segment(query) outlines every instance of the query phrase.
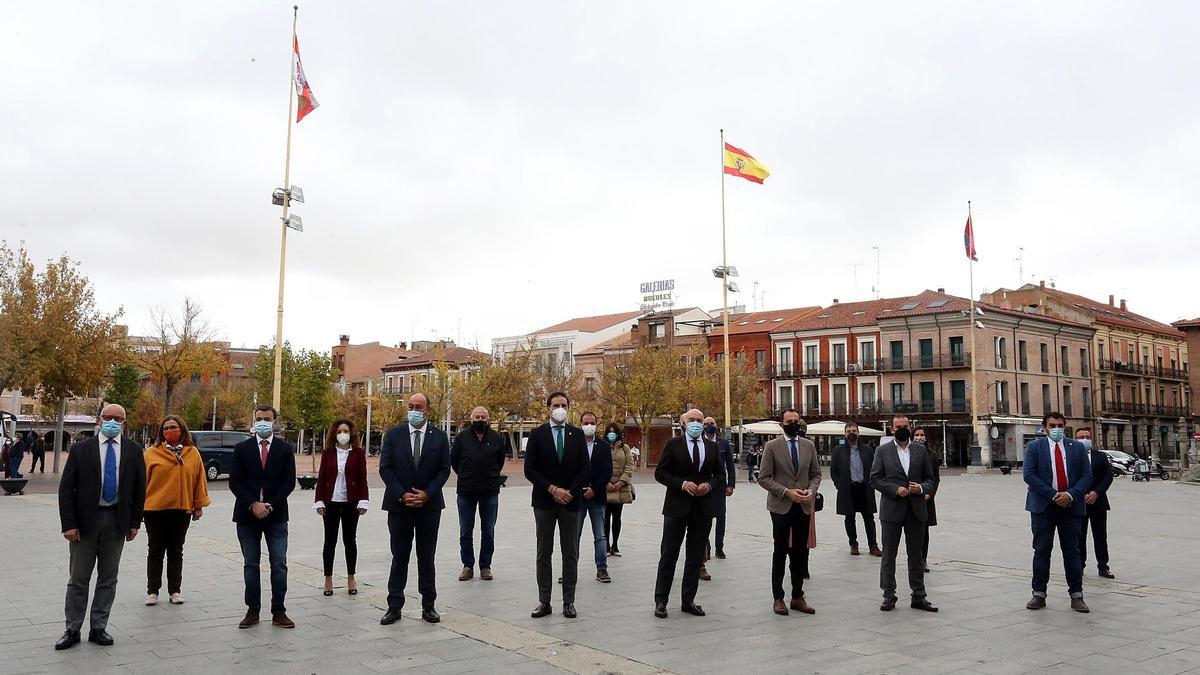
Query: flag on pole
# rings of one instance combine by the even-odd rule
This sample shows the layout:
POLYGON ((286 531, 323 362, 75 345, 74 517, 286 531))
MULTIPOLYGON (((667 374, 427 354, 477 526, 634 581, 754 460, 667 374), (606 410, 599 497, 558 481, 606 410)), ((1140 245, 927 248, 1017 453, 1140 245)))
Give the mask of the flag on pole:
POLYGON ((302 65, 298 47, 298 40, 294 37, 294 49, 293 53, 294 71, 294 83, 298 99, 296 123, 298 123, 308 114, 317 108, 319 104, 313 93, 305 76, 302 65))
POLYGON ((971 215, 969 214, 964 231, 964 240, 965 252, 968 259, 972 261, 977 261, 977 257, 976 252, 971 215))
POLYGON ((757 161, 748 153, 725 142, 724 147, 724 173, 743 178, 756 183, 762 184, 769 175, 767 168, 757 161))

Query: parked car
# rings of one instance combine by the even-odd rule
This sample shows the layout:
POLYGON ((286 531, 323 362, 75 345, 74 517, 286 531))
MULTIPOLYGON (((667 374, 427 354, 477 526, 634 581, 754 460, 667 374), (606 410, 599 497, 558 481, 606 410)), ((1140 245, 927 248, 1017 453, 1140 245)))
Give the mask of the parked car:
POLYGON ((232 465, 235 445, 250 438, 251 434, 247 432, 225 431, 191 431, 194 442, 201 455, 205 467, 207 480, 213 481, 223 474, 228 474, 232 465))
POLYGON ((1137 461, 1137 458, 1122 451, 1118 450, 1104 450, 1100 450, 1108 456, 1114 475, 1119 476, 1126 475, 1132 473, 1134 463, 1137 461))

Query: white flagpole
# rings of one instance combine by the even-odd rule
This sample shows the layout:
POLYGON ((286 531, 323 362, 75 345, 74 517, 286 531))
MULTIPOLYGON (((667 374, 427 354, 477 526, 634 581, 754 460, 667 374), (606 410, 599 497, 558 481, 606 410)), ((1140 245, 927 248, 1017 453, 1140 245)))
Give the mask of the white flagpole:
MULTIPOLYGON (((976 315, 974 295, 973 274, 975 259, 974 255, 968 255, 969 267, 970 308, 969 325, 970 340, 972 352, 969 356, 971 360, 971 377, 972 387, 970 408, 971 412, 971 424, 972 444, 981 447, 980 458, 981 466, 986 469, 991 467, 991 452, 990 447, 983 435, 978 433, 978 397, 981 391, 986 396, 987 386, 979 387, 976 364, 979 351, 977 347, 975 334, 976 322, 976 315)), ((968 221, 971 222, 971 202, 968 200, 968 221)), ((973 221, 971 227, 971 244, 974 244, 973 227, 973 221)))
POLYGON ((278 411, 281 403, 281 389, 284 299, 287 223, 290 198, 289 188, 290 182, 290 160, 292 129, 292 111, 295 92, 295 59, 296 31, 298 16, 298 5, 294 5, 290 68, 286 150, 285 155, 285 167, 283 185, 284 195, 282 209, 281 238, 279 272, 277 315, 277 326, 274 359, 274 373, 272 395, 272 405, 278 411))
POLYGON ((723 273, 722 277, 723 293, 723 355, 724 367, 723 371, 724 383, 724 427, 731 428, 730 362, 731 356, 729 352, 729 316, 728 297, 729 275, 726 244, 725 191, 725 170, 724 161, 725 145, 722 128, 720 132, 721 160, 721 195, 722 223, 722 265, 723 273))

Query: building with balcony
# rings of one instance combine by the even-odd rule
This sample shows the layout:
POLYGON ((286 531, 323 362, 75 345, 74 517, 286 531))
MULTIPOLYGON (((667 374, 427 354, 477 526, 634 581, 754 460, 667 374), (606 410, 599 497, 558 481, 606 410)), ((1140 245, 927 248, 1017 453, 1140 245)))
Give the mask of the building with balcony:
POLYGON ((1079 368, 1086 359, 1096 398, 1097 411, 1097 436, 1101 446, 1178 461, 1188 445, 1188 432, 1196 423, 1189 410, 1192 391, 1189 378, 1187 334, 1177 328, 1130 311, 1124 298, 1117 302, 1110 294, 1107 304, 1042 284, 1026 284, 1018 289, 1000 289, 981 297, 997 305, 1088 325, 1095 333, 1088 350, 1059 355, 1064 358, 1078 354, 1074 367, 1079 368))
POLYGON ((381 394, 405 398, 410 394, 419 391, 437 378, 439 364, 444 364, 450 373, 458 377, 469 378, 473 372, 478 370, 480 364, 491 359, 490 355, 466 348, 455 346, 451 341, 430 350, 392 362, 383 366, 379 390, 381 394))
POLYGON ((522 335, 494 338, 492 342, 492 356, 501 361, 517 350, 531 350, 543 368, 550 371, 559 370, 565 374, 571 374, 575 368, 575 357, 578 353, 628 332, 631 324, 639 318, 640 310, 613 314, 574 318, 522 335))
POLYGON ((383 375, 383 367, 406 359, 421 356, 421 352, 407 349, 407 344, 403 342, 394 347, 382 345, 378 342, 351 345, 349 335, 340 335, 339 344, 331 348, 332 367, 338 374, 338 382, 343 390, 350 388, 364 388, 368 379, 378 383, 383 375))
MULTIPOLYGON (((772 377, 771 356, 773 348, 771 333, 787 323, 813 316, 821 311, 820 306, 730 314, 729 351, 738 364, 752 363, 758 372, 765 392, 772 377)), ((720 361, 724 356, 724 340, 723 321, 719 312, 715 312, 708 334, 708 354, 710 359, 720 361)))

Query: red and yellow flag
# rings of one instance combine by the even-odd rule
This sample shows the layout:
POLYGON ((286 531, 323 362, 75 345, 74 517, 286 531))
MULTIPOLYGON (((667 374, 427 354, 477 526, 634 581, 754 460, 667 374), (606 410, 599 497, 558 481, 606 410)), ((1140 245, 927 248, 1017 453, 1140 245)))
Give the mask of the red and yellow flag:
POLYGON ((768 169, 756 160, 748 153, 725 142, 724 147, 724 173, 743 178, 756 183, 762 184, 769 175, 768 169))

